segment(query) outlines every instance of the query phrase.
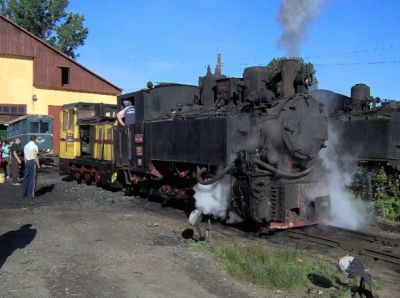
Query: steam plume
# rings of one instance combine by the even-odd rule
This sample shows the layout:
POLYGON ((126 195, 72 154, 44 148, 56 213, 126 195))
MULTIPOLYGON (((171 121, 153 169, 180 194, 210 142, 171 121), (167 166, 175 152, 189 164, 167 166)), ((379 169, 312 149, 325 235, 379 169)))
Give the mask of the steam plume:
POLYGON ((228 223, 238 223, 243 220, 236 214, 231 211, 229 211, 233 195, 232 190, 233 179, 230 175, 226 175, 221 179, 212 184, 208 185, 196 184, 193 188, 195 192, 194 197, 196 201, 195 205, 196 209, 200 210, 203 214, 208 215, 212 215, 217 218, 224 220, 228 223))
POLYGON ((230 176, 226 175, 221 179, 212 184, 208 185, 196 184, 194 187, 195 192, 194 197, 196 201, 196 209, 200 210, 204 214, 213 215, 221 219, 225 219, 227 215, 227 211, 229 207, 231 202, 232 192, 231 190, 232 180, 230 176))
POLYGON ((329 138, 327 148, 321 151, 320 156, 327 171, 326 182, 329 187, 329 190, 331 202, 331 211, 332 221, 329 223, 332 225, 355 230, 364 225, 367 221, 367 212, 365 207, 360 200, 357 200, 348 188, 352 181, 356 170, 356 160, 348 157, 338 156, 336 150, 339 144, 339 137, 340 135, 330 124, 329 129, 329 138))
POLYGON ((322 4, 328 0, 283 0, 279 10, 278 21, 282 28, 282 33, 278 43, 279 47, 284 48, 289 56, 298 56, 301 44, 304 42, 307 37, 309 25, 318 17, 322 4))

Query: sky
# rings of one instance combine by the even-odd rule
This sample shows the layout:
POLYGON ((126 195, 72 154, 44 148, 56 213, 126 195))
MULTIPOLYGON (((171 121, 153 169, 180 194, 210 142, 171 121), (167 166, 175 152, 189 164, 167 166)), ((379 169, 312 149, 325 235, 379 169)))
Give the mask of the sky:
MULTIPOLYGON (((205 74, 207 65, 215 66, 217 53, 222 53, 223 73, 228 76, 241 77, 245 66, 266 65, 273 58, 287 55, 286 51, 277 45, 282 31, 277 19, 281 0, 152 0, 70 0, 69 11, 80 13, 85 16, 85 24, 89 29, 89 35, 84 46, 78 49, 79 56, 78 61, 123 89, 128 93, 145 87, 147 82, 175 82, 193 84, 198 84, 198 77, 205 74)), ((300 48, 300 56, 315 65, 320 88, 332 90, 349 96, 351 86, 357 83, 367 83, 371 88, 371 94, 386 99, 400 99, 400 1, 392 0, 324 0, 318 15, 306 30, 307 36, 300 48)))

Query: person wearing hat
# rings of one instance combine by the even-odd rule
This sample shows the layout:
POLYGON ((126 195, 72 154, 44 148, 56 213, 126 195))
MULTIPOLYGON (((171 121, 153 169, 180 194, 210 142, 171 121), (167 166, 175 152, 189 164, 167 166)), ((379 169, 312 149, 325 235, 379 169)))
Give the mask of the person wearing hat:
POLYGON ((373 291, 372 277, 367 271, 367 270, 359 258, 347 255, 339 259, 339 266, 341 270, 347 274, 349 278, 360 277, 360 284, 358 290, 360 297, 364 297, 364 296, 373 298, 378 297, 373 291), (368 285, 369 291, 368 291, 365 286, 368 285))
POLYGON ((123 99, 122 104, 124 107, 119 113, 118 111, 117 117, 118 121, 121 126, 129 126, 135 124, 136 121, 135 108, 130 100, 124 100, 123 99))

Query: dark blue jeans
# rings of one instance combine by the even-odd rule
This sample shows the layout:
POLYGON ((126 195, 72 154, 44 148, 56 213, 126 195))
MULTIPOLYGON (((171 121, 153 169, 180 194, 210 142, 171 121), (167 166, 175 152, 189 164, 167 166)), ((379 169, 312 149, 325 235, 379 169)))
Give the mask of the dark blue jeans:
POLYGON ((36 160, 30 160, 26 162, 24 176, 22 184, 23 193, 23 197, 29 197, 33 198, 35 195, 36 186, 37 178, 37 167, 35 161, 36 160))

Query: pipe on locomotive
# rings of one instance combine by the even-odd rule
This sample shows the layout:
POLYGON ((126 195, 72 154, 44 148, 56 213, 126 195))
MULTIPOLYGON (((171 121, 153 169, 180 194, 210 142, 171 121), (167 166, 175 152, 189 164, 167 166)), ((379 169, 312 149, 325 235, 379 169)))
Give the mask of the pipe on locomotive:
POLYGON ((221 172, 212 178, 207 180, 203 180, 201 176, 206 170, 207 169, 203 169, 197 172, 197 180, 199 184, 204 185, 209 185, 214 183, 220 179, 226 174, 233 168, 235 164, 233 163, 232 163, 221 171, 221 172))
POLYGON ((273 172, 279 176, 290 178, 297 178, 302 177, 310 173, 314 170, 315 166, 315 165, 310 166, 309 168, 303 171, 294 173, 290 173, 284 172, 258 159, 253 160, 253 162, 257 165, 266 169, 269 171, 273 172))
MULTIPOLYGON (((316 165, 313 165, 308 168, 307 169, 300 172, 292 173, 288 173, 280 170, 258 159, 254 159, 253 162, 257 165, 269 171, 274 173, 279 176, 289 178, 299 178, 304 176, 310 173, 314 170, 315 166, 316 165)), ((205 173, 206 169, 199 170, 197 173, 197 180, 199 184, 204 185, 209 185, 214 183, 220 179, 226 174, 233 168, 235 164, 233 163, 232 163, 221 171, 219 174, 210 179, 206 180, 202 179, 202 175, 205 173)))

